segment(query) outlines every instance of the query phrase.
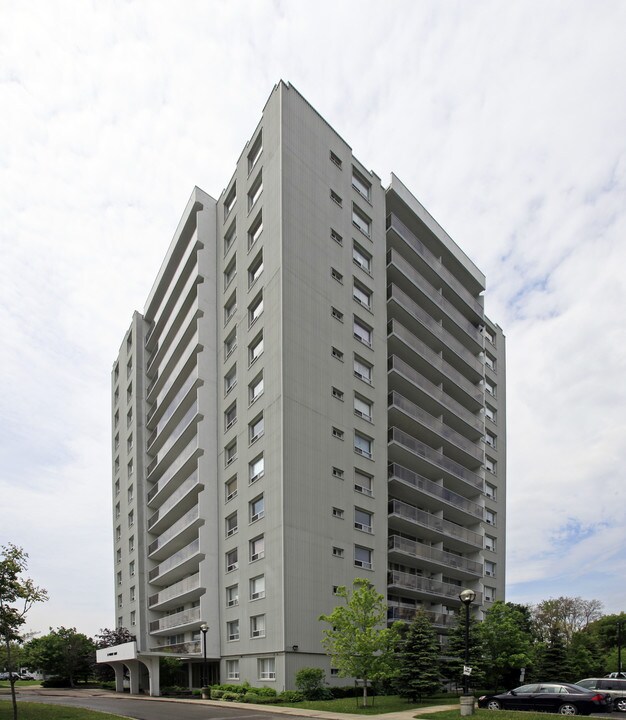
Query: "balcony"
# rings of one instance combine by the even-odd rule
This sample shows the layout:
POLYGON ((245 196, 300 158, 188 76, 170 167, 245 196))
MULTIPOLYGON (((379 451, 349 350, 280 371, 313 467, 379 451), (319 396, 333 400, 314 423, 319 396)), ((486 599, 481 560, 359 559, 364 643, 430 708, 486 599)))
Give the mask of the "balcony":
POLYGON ((171 552, 171 545, 175 542, 179 546, 189 542, 193 537, 197 535, 197 529, 202 522, 199 517, 199 510, 196 504, 166 530, 154 541, 148 546, 148 554, 151 559, 155 560, 159 560, 167 556, 168 552, 171 552))
POLYGON ((196 398, 196 388, 203 383, 194 374, 187 379, 170 403, 160 419, 157 426, 150 435, 147 441, 147 450, 152 456, 163 446, 164 440, 172 432, 172 427, 180 422, 183 414, 185 405, 188 406, 191 400, 196 398))
POLYGON ((176 448, 181 446, 186 436, 190 435, 191 429, 196 430, 196 426, 201 417, 198 411, 198 404, 196 400, 185 414, 175 429, 173 429, 168 439, 164 442, 157 455, 150 463, 147 468, 147 479, 152 480, 151 475, 157 476, 155 471, 159 465, 165 467, 164 462, 169 453, 169 458, 172 463, 177 455, 176 448))
POLYGON ((149 506, 157 504, 155 501, 162 503, 177 487, 176 481, 188 474, 196 467, 198 457, 201 453, 198 446, 198 438, 196 434, 184 449, 182 449, 177 457, 154 485, 152 486, 147 495, 147 503, 149 506))
POLYGON ((180 655, 184 656, 191 655, 199 655, 201 652, 201 641, 193 641, 174 644, 166 644, 166 642, 150 647, 150 652, 158 654, 169 655, 180 655))
POLYGON ((439 613, 422 609, 418 606, 404 605, 394 605, 387 608, 387 618, 389 622, 397 621, 412 622, 417 611, 420 610, 425 614, 433 625, 438 628, 451 628, 456 625, 458 617, 456 613, 452 614, 448 613, 439 613))
POLYGON ((481 476, 447 457, 441 452, 426 445, 407 433, 395 427, 390 427, 388 431, 388 442, 390 446, 394 443, 397 448, 421 459, 427 464, 453 478, 468 484, 473 487, 483 491, 484 481, 481 476))
POLYGON ((175 509, 181 514, 197 504, 197 495, 201 488, 198 471, 196 469, 165 501, 156 512, 151 515, 148 520, 148 530, 152 533, 158 533, 163 526, 167 523, 169 514, 175 509))
MULTIPOLYGON (((388 503, 389 526, 396 525, 390 521, 397 517, 400 526, 405 525, 409 533, 415 533, 415 525, 430 531, 423 535, 437 541, 441 541, 443 535, 447 539, 458 541, 459 546, 468 545, 476 549, 483 549, 483 536, 457 524, 436 516, 407 503, 394 499, 388 503)), ((403 531, 403 527, 393 528, 403 531)))
POLYGON ((173 581, 178 580, 193 570, 197 568, 201 554, 199 548, 199 539, 195 539, 185 547, 175 553, 149 572, 148 579, 150 583, 165 585, 173 581))
POLYGON ((435 571, 441 571, 442 567, 455 569, 459 574, 483 577, 483 567, 481 563, 457 555, 422 543, 395 535, 391 535, 388 539, 388 551, 410 556, 419 559, 421 563, 435 571))
POLYGON ((203 316, 203 312, 198 308, 198 301, 195 297, 189 307, 184 306, 180 309, 180 313, 169 324, 168 333, 159 344, 158 348, 154 351, 149 360, 146 367, 146 372, 149 377, 152 377, 153 371, 157 371, 157 375, 161 374, 157 369, 167 365, 172 355, 183 342, 185 337, 189 337, 194 331, 197 325, 198 320, 203 316))
POLYGON ((192 624, 200 625, 200 607, 196 607, 166 616, 158 620, 150 622, 149 627, 149 632, 155 634, 165 632, 172 634, 171 630, 185 627, 192 624))
POLYGON ((197 360, 196 354, 203 348, 199 345, 188 347, 186 352, 172 369, 167 379, 156 396, 149 400, 152 404, 151 408, 147 415, 146 423, 148 427, 153 428, 155 420, 159 419, 160 415, 171 403, 173 397, 180 387, 182 382, 186 380, 190 373, 194 373, 198 377, 197 360))
POLYGON ((183 358, 188 359, 191 354, 203 348, 199 341, 199 335, 196 324, 196 330, 190 335, 185 335, 182 342, 174 348, 157 370, 154 378, 148 386, 146 390, 146 399, 149 403, 153 402, 155 392, 160 392, 172 376, 174 369, 183 358))
MULTIPOLYGON (((438 597, 447 605, 451 599, 457 600, 460 607, 459 594, 463 586, 430 579, 422 576, 398 571, 388 571, 387 584, 389 589, 407 591, 414 593, 420 597, 426 596, 430 601, 434 597, 438 597)), ((482 593, 477 592, 475 602, 479 605, 482 601, 482 593)))
POLYGON ((387 215, 386 224, 387 232, 391 231, 402 241, 424 260, 426 264, 456 295, 466 305, 480 318, 483 318, 484 310, 481 304, 442 263, 440 259, 435 256, 394 214, 387 215))
POLYGON ((177 582, 155 594, 148 597, 148 608, 156 610, 163 610, 179 606, 193 599, 197 599, 204 591, 200 586, 200 574, 196 573, 177 582))

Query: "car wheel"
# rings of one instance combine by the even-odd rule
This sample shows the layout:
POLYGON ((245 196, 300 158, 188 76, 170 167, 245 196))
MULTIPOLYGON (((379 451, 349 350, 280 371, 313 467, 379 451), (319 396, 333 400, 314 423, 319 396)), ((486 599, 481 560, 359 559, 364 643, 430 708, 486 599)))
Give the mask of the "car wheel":
POLYGON ((490 710, 499 710, 501 709, 501 705, 499 701, 494 699, 488 701, 486 705, 487 709, 490 710))
POLYGON ((618 711, 622 712, 626 712, 626 698, 619 698, 615 700, 615 707, 618 711))
POLYGON ((578 708, 574 704, 570 703, 563 703, 559 708, 558 712, 562 715, 566 715, 570 716, 578 714, 578 708))

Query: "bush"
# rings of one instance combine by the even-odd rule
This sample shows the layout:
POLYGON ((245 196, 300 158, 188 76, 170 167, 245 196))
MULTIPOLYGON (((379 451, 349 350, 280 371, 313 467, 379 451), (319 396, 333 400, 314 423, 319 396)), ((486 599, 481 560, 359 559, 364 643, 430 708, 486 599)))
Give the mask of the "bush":
POLYGON ((107 689, 114 690, 116 689, 116 685, 115 681, 103 681, 99 684, 102 689, 107 689))
POLYGON ((286 690, 278 695, 278 699, 280 702, 291 703, 303 702, 305 698, 303 694, 298 691, 286 690))
POLYGON ((41 686, 45 688, 63 688, 70 687, 71 684, 68 678, 49 678, 42 681, 41 686))
MULTIPOLYGON (((356 694, 362 695, 362 689, 351 686, 338 686, 336 687, 330 687, 329 690, 331 695, 333 699, 337 699, 355 697, 356 694)), ((371 688, 368 688, 368 697, 371 693, 370 692, 371 688)))
POLYGON ((222 700, 227 701, 232 701, 237 702, 241 701, 244 696, 245 698, 245 693, 238 693, 234 692, 224 691, 221 697, 222 700))
POLYGON ((277 694, 276 689, 269 687, 261 687, 259 688, 250 688, 250 691, 258 696, 268 698, 276 698, 277 694))
POLYGON ((306 700, 319 700, 328 699, 332 697, 325 686, 325 674, 323 669, 317 668, 306 667, 301 669, 296 673, 295 682, 297 690, 300 691, 306 700))
POLYGON ((169 686, 161 687, 161 694, 166 696, 183 695, 191 695, 191 690, 187 687, 180 686, 174 685, 169 686))

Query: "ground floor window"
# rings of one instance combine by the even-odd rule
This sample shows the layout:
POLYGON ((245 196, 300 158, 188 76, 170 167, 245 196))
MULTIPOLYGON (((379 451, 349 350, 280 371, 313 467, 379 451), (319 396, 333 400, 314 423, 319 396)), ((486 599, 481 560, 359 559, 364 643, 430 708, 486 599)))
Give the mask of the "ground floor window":
POLYGON ((275 658, 272 657, 268 658, 258 658, 257 662, 258 664, 258 680, 275 680, 276 676, 275 669, 275 658))

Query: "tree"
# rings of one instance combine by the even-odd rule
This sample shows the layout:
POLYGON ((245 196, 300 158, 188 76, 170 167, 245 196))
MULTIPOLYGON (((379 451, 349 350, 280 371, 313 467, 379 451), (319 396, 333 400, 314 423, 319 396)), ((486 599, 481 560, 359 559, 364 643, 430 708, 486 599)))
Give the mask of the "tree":
MULTIPOLYGON (((135 641, 136 637, 130 633, 129 629, 123 628, 107 629, 109 628, 100 629, 100 634, 97 634, 94 641, 96 650, 115 646, 135 641)), ((101 681, 106 681, 113 680, 115 676, 113 668, 107 664, 101 663, 94 666, 94 675, 101 681)))
MULTIPOLYGON (((35 586, 31 579, 22 577, 27 568, 27 560, 28 556, 23 549, 10 543, 2 548, 0 556, 0 638, 6 653, 7 668, 9 672, 15 671, 14 659, 13 655, 16 644, 23 642, 23 636, 18 632, 25 621, 26 614, 35 603, 47 601, 48 597, 46 590, 35 586)), ((10 682, 13 710, 13 719, 17 720, 17 702, 15 692, 15 679, 10 674, 10 682)))
POLYGON ((433 627, 424 610, 417 610, 413 620, 404 633, 398 645, 397 657, 399 668, 397 679, 398 694, 414 702, 421 701, 422 697, 432 695, 440 689, 440 680, 439 663, 440 647, 433 627))
POLYGON ((608 665, 600 644, 598 638, 587 627, 585 630, 575 633, 568 649, 568 663, 572 673, 572 678, 575 681, 588 677, 602 677, 606 674, 608 665))
POLYGON ((529 636, 524 630, 524 616, 518 607, 497 600, 487 612, 484 620, 480 627, 480 634, 483 645, 483 666, 487 680, 496 692, 503 681, 510 679, 513 683, 517 681, 519 670, 529 664, 531 657, 531 640, 529 636))
POLYGON ((378 593, 368 580, 360 578, 354 580, 352 592, 342 585, 337 589, 337 594, 346 604, 338 606, 328 615, 321 615, 319 619, 329 624, 330 628, 324 630, 322 644, 338 669, 340 677, 353 677, 363 681, 363 705, 367 705, 367 686, 368 682, 395 676, 394 651, 399 638, 399 627, 402 623, 394 623, 390 628, 386 627, 387 608, 384 596, 378 593))
POLYGON ((29 666, 41 669, 44 673, 68 680, 70 687, 75 687, 75 682, 81 680, 85 681, 91 676, 94 664, 95 646, 93 640, 72 628, 59 627, 55 630, 51 629, 49 634, 32 640, 25 646, 25 650, 29 666))
POLYGON ((563 636, 559 628, 556 626, 552 628, 549 641, 543 645, 538 654, 536 671, 538 677, 544 681, 572 681, 572 671, 568 661, 568 655, 563 636))
MULTIPOLYGON (((448 636, 448 641, 445 647, 445 658, 442 662, 442 671, 445 677, 453 681, 459 686, 463 684, 463 670, 465 663, 465 628, 466 622, 464 606, 458 612, 456 623, 452 628, 448 636)), ((470 687, 482 687, 485 680, 483 669, 483 649, 479 621, 474 617, 470 615, 469 630, 469 662, 472 672, 469 678, 470 687)))
POLYGON ((592 622, 599 619, 602 615, 602 602, 596 599, 586 600, 580 597, 562 597, 545 600, 532 608, 532 614, 535 631, 538 639, 545 642, 549 642, 552 630, 556 628, 563 636, 565 644, 569 645, 574 633, 585 628, 592 622))

